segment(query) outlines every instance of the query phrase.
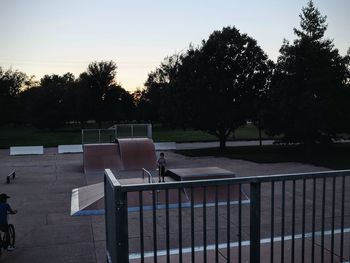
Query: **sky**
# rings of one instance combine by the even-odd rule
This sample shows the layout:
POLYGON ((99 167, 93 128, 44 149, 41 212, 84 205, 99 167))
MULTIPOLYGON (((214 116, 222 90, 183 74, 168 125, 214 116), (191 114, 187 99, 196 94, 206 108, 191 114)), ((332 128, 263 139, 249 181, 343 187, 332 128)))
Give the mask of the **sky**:
MULTIPOLYGON (((294 41, 293 28, 299 27, 301 8, 307 4, 307 0, 252 0, 248 1, 236 0, 222 1, 196 0, 178 1, 158 0, 141 1, 131 0, 126 1, 112 0, 0 0, 0 67, 7 69, 20 70, 39 79, 46 74, 63 74, 70 71, 77 77, 86 70, 89 62, 114 60, 118 67, 116 81, 129 92, 143 87, 149 73, 157 68, 164 58, 187 49, 189 44, 198 45, 215 30, 220 30, 226 26, 233 26, 257 40, 258 44, 272 60, 276 61, 283 39, 294 41)), ((328 28, 326 36, 333 40, 341 55, 345 55, 350 45, 350 0, 313 0, 322 15, 327 15, 328 28)))

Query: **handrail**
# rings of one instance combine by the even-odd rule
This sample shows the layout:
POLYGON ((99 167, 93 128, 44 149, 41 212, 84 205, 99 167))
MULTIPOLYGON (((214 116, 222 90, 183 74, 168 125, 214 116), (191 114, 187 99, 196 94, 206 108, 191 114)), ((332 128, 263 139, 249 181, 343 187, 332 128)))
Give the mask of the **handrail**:
POLYGON ((145 172, 148 176, 148 182, 150 183, 153 182, 151 183, 155 183, 154 180, 154 179, 152 175, 149 171, 144 168, 142 168, 142 176, 144 180, 144 178, 145 172))

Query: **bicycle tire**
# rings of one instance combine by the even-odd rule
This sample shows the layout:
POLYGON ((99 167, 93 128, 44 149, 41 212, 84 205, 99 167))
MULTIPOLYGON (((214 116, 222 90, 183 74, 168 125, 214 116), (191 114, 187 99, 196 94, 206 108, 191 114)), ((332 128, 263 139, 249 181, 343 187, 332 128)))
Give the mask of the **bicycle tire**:
POLYGON ((15 245, 15 229, 13 224, 9 224, 8 226, 10 239, 9 245, 14 247, 15 245))
POLYGON ((0 257, 2 253, 2 252, 5 248, 5 233, 2 233, 0 230, 0 257))

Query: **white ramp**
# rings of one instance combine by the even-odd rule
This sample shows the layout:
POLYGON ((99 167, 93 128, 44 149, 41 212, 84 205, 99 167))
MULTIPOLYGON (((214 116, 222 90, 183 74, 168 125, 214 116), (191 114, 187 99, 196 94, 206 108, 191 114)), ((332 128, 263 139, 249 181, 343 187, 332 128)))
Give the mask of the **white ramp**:
POLYGON ((95 205, 96 207, 100 206, 99 202, 103 201, 102 199, 104 196, 104 182, 78 188, 72 190, 71 205, 71 216, 76 215, 83 215, 84 211, 82 210, 96 209, 95 205))
POLYGON ((43 146, 20 146, 18 147, 10 147, 10 155, 40 155, 44 153, 44 151, 43 146))
POLYGON ((58 148, 58 152, 59 154, 70 153, 82 153, 83 151, 82 145, 80 144, 76 144, 78 145, 59 145, 58 148))

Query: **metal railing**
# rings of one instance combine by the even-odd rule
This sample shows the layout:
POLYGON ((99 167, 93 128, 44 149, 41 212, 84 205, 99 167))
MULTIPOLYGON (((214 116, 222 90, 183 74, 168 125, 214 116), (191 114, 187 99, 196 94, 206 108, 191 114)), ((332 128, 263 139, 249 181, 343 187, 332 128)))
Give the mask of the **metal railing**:
POLYGON ((140 137, 152 138, 152 124, 117 124, 108 129, 82 129, 81 132, 82 144, 101 143, 112 143, 115 139, 120 138, 142 138, 140 137))
POLYGON ((148 177, 148 181, 149 185, 151 183, 155 183, 154 179, 151 173, 149 172, 151 171, 149 171, 144 168, 142 168, 142 178, 144 179, 146 173, 148 177))
POLYGON ((269 262, 318 262, 349 261, 349 245, 350 234, 350 220, 344 220, 350 216, 350 170, 252 177, 153 184, 121 185, 110 171, 106 169, 105 176, 106 223, 108 261, 113 263, 126 262, 134 258, 144 263, 145 258, 152 257, 154 263, 161 259, 169 263, 175 256, 177 262, 209 262, 209 256, 217 263, 224 254, 226 262, 260 262, 262 254, 270 256, 269 262), (188 189, 190 200, 184 203, 183 189, 188 189), (156 200, 156 191, 160 190, 158 204, 156 200), (245 200, 243 192, 250 196, 250 200, 245 200), (152 193, 151 199, 143 193, 152 193), (133 230, 131 238, 129 235, 129 229, 133 230), (145 223, 152 228, 144 228, 145 223))

